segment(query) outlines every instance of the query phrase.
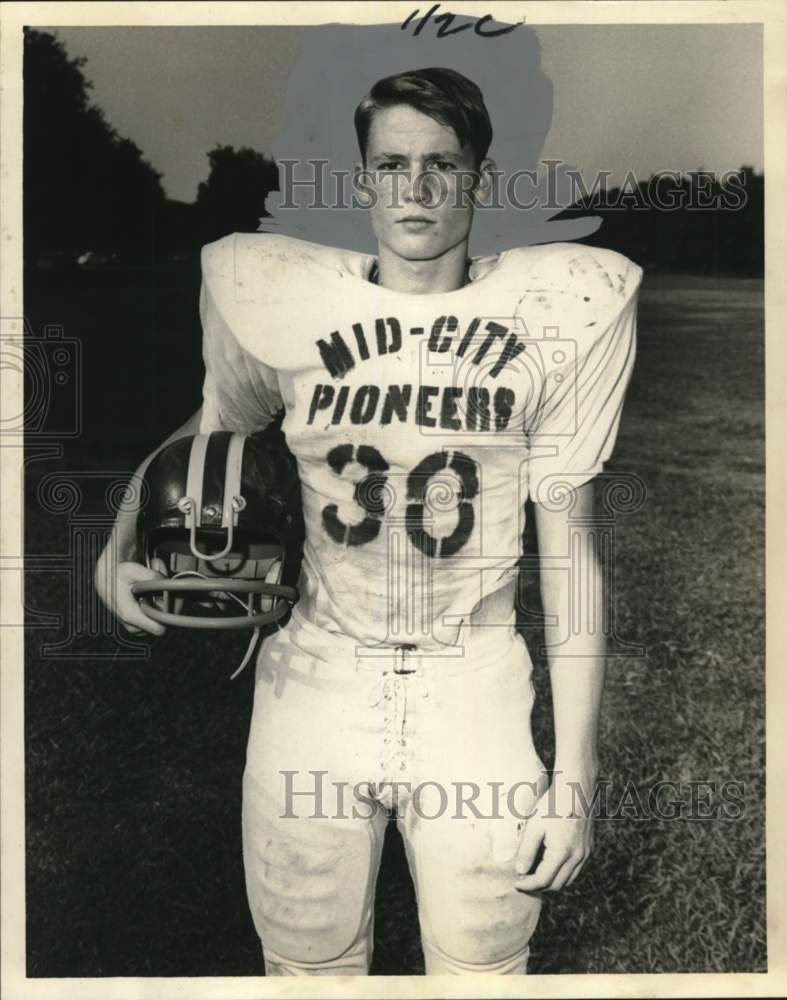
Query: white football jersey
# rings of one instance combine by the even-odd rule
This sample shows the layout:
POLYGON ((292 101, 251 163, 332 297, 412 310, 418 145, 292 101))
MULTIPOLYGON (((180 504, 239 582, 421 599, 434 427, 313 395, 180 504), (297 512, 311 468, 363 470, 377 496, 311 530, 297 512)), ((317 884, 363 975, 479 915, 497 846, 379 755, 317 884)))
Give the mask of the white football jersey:
POLYGON ((484 608, 495 608, 485 623, 510 627, 527 497, 546 503, 550 488, 564 482, 577 487, 599 472, 612 451, 635 355, 635 309, 641 269, 618 253, 572 244, 527 247, 472 261, 469 284, 450 293, 404 294, 368 282, 373 257, 267 234, 235 234, 203 248, 201 308, 205 369, 202 433, 223 428, 248 434, 264 428, 283 404, 286 410, 283 429, 300 468, 306 532, 299 613, 313 624, 370 645, 412 643, 426 650, 455 644, 463 623, 474 623, 484 608))

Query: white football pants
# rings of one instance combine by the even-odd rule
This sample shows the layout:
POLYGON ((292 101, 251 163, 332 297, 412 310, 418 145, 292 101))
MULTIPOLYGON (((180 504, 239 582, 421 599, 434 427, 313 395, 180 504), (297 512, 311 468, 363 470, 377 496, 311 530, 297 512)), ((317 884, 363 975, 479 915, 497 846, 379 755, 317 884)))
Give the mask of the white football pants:
POLYGON ((528 812, 548 781, 533 744, 529 725, 533 698, 530 657, 523 640, 510 628, 486 628, 462 637, 463 656, 438 656, 386 649, 385 656, 369 655, 350 639, 336 639, 295 615, 287 628, 265 641, 259 660, 243 790, 244 863, 251 914, 262 942, 267 975, 368 975, 372 943, 374 892, 389 809, 395 809, 414 883, 427 973, 525 973, 530 939, 540 914, 541 896, 515 891, 514 862, 528 812))

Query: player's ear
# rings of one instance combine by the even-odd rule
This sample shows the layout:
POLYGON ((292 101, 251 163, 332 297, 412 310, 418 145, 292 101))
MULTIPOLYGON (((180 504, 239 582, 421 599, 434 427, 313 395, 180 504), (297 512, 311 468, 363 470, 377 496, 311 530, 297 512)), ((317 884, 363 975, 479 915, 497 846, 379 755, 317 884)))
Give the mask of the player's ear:
POLYGON ((497 167, 495 161, 490 158, 485 158, 478 167, 478 182, 474 190, 474 199, 476 203, 489 203, 494 190, 495 180, 497 172, 497 167))
POLYGON ((355 207, 367 209, 372 206, 374 197, 373 180, 372 172, 368 170, 364 163, 360 162, 355 164, 353 171, 353 198, 355 207))

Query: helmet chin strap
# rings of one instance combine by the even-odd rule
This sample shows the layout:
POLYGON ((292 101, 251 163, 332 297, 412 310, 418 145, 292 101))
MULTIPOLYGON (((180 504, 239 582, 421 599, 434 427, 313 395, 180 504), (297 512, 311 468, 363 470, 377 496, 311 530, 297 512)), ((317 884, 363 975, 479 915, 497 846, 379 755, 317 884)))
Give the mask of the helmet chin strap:
MULTIPOLYGON (((230 676, 230 680, 235 680, 242 672, 251 660, 260 636, 260 628, 256 625, 252 635, 245 654, 240 664, 230 676)), ((269 569, 264 582, 279 584, 283 573, 283 560, 279 559, 274 562, 269 569)), ((277 620, 276 625, 277 630, 282 628, 277 620)), ((239 600, 235 595, 229 595, 234 597, 239 600)))
MULTIPOLYGON (((230 676, 230 680, 236 679, 243 671, 251 660, 260 636, 260 626, 255 626, 245 653, 240 664, 230 676)), ((279 584, 283 573, 283 559, 278 559, 273 562, 266 575, 265 582, 279 584)), ((185 570, 173 575, 172 580, 187 577, 198 577, 202 579, 209 579, 206 575, 194 570, 185 570)), ((247 611, 250 609, 236 594, 226 594, 247 611)), ((277 630, 281 627, 277 620, 276 624, 277 630)))

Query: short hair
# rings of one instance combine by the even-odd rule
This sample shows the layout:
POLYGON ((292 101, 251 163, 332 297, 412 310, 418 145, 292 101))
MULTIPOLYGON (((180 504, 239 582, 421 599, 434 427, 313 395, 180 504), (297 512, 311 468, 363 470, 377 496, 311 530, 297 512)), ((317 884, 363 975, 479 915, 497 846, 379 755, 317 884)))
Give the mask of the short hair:
POLYGON ((475 151, 478 165, 485 158, 493 137, 492 125, 480 88, 472 81, 452 69, 431 67, 403 72, 378 80, 356 108, 354 122, 361 154, 365 162, 369 135, 375 111, 403 104, 408 105, 454 131, 461 145, 468 145, 475 151))

